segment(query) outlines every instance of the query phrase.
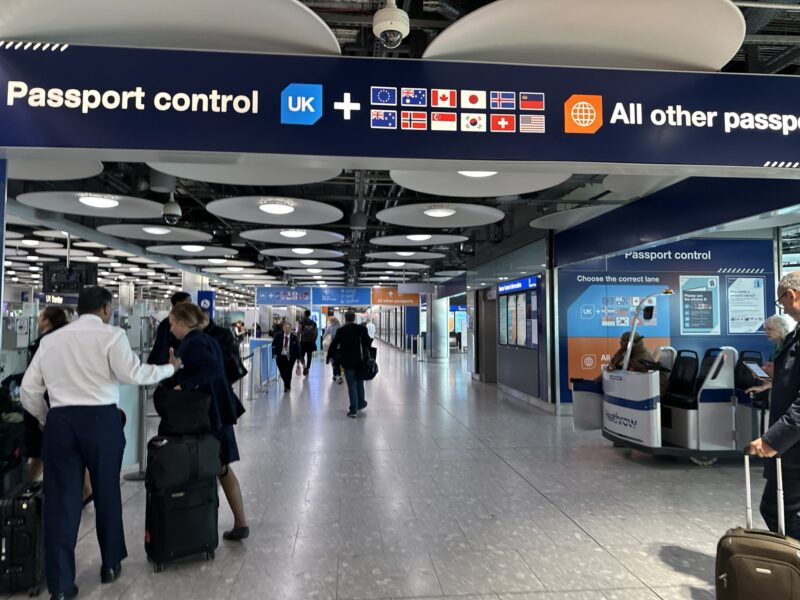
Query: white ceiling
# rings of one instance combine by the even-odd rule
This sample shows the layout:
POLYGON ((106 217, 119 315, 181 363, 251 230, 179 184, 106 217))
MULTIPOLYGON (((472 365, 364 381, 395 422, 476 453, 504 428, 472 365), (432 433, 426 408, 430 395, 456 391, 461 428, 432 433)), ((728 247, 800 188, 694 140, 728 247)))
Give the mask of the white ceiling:
POLYGON ((432 202, 419 204, 407 204, 386 209, 378 212, 376 218, 381 221, 396 225, 412 227, 439 228, 473 227, 485 225, 502 220, 505 215, 501 210, 486 205, 449 202, 432 202), (456 211, 452 215, 444 217, 433 217, 425 214, 425 210, 444 208, 456 211))

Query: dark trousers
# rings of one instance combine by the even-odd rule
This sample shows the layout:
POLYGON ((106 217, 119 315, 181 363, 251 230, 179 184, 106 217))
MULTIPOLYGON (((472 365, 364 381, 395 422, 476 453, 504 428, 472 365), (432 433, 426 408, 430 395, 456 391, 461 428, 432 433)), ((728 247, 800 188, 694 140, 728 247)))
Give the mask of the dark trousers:
MULTIPOLYGON (((783 478, 785 512, 786 534, 796 539, 800 539, 800 480, 783 478)), ((777 480, 767 479, 760 506, 760 512, 770 531, 777 532, 778 528, 777 505, 777 480)))
POLYGON ((302 360, 304 360, 306 370, 310 369, 313 357, 313 355, 317 348, 315 342, 307 342, 301 344, 302 356, 302 360))
POLYGON ((123 527, 120 485, 120 474, 125 443, 119 412, 115 405, 54 408, 49 411, 44 432, 44 526, 46 575, 49 591, 53 594, 71 592, 75 581, 75 548, 81 519, 84 470, 88 468, 93 491, 96 514, 96 529, 103 565, 114 566, 127 556, 123 527))
POLYGON ((365 395, 364 381, 356 377, 357 370, 345 368, 345 378, 347 385, 350 402, 350 412, 356 412, 366 406, 365 395))
POLYGON ((289 358, 280 354, 276 356, 276 362, 281 377, 284 383, 284 387, 287 389, 291 389, 292 371, 293 365, 289 358))
POLYGON ((341 376, 341 366, 339 362, 337 361, 333 361, 331 362, 333 374, 333 378, 337 378, 341 376))

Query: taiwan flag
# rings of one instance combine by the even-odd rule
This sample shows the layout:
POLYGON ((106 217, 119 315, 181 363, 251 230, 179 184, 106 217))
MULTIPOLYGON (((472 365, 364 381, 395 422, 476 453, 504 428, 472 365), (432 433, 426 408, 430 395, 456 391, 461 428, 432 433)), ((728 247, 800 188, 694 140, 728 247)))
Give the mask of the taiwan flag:
POLYGON ((454 89, 431 89, 431 107, 448 108, 457 108, 457 91, 454 89))
POLYGON ((401 111, 401 128, 405 130, 428 130, 427 119, 427 112, 407 111, 401 111))
POLYGON ((490 114, 490 131, 495 132, 516 132, 516 116, 507 114, 490 114))
POLYGON ((534 110, 541 111, 545 109, 545 94, 541 93, 521 92, 519 95, 519 106, 520 110, 534 110))

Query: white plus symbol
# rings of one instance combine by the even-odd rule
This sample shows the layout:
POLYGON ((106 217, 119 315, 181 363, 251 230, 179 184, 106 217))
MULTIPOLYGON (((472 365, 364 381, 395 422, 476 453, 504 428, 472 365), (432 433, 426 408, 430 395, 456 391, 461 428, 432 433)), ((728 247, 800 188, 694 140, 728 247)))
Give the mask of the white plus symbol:
POLYGON ((502 129, 505 129, 508 124, 508 122, 505 118, 501 118, 498 122, 502 129))
POLYGON ((351 101, 351 93, 344 93, 343 100, 340 102, 334 102, 334 110, 343 110, 343 115, 345 120, 351 120, 351 111, 357 111, 361 109, 360 103, 351 101))

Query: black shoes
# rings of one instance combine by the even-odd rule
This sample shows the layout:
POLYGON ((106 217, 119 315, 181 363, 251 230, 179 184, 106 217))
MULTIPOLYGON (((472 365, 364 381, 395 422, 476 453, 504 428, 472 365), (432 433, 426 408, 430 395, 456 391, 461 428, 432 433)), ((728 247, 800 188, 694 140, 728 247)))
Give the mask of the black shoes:
POLYGON ((368 405, 368 402, 364 400, 363 404, 359 404, 358 408, 359 410, 360 411, 366 409, 368 405))
POLYGON ((235 527, 229 531, 223 533, 223 539, 231 541, 240 541, 248 537, 249 537, 249 527, 235 527))
POLYGON ((350 411, 347 413, 347 417, 355 419, 356 417, 357 419, 359 415, 357 411, 355 412, 350 411))
POLYGON ((51 594, 51 600, 71 600, 77 597, 79 591, 77 586, 74 584, 72 591, 68 593, 61 593, 51 594))
POLYGON ((121 571, 121 563, 117 563, 115 566, 111 567, 101 566, 101 584, 107 584, 112 583, 118 579, 120 575, 121 571))

